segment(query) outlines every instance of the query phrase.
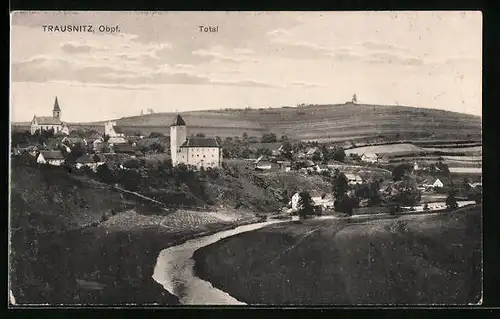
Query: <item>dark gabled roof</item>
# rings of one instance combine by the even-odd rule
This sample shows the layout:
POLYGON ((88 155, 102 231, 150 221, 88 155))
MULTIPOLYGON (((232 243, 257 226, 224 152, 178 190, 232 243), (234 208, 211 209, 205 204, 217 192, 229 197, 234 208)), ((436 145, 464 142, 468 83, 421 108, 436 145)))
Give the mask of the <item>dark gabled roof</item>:
POLYGON ((176 119, 175 119, 173 124, 171 125, 174 126, 186 126, 186 124, 183 118, 179 115, 177 115, 176 119))
POLYGON ((83 155, 76 160, 76 163, 95 163, 95 161, 87 154, 85 154, 83 155))
POLYGON ((57 150, 41 150, 40 153, 41 154, 43 155, 44 159, 48 160, 49 159, 59 159, 63 160, 64 158, 64 157, 61 151, 57 150))
POLYGON ((57 119, 57 118, 45 116, 43 117, 38 117, 37 115, 36 119, 38 124, 41 125, 62 125, 62 124, 61 120, 57 119))
POLYGON ((55 99, 53 111, 61 111, 61 109, 60 109, 57 97, 55 99))
POLYGON ((96 158, 98 162, 106 162, 107 160, 105 156, 101 154, 96 154, 91 158, 93 158, 95 162, 96 158))
POLYGON ((114 126, 113 128, 116 133, 121 134, 119 133, 123 134, 125 133, 125 129, 121 126, 114 126))
POLYGON ((210 138, 194 137, 190 137, 179 147, 217 147, 219 148, 220 146, 216 138, 210 138))
POLYGON ((120 153, 134 153, 135 151, 135 149, 129 144, 118 144, 114 145, 114 151, 120 153))

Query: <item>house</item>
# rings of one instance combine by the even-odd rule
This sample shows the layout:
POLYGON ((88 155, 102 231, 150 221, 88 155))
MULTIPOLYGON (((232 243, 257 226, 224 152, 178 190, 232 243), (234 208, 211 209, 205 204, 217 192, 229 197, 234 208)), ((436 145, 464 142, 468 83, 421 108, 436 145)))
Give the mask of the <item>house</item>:
POLYGON ((101 154, 92 156, 85 154, 76 160, 76 168, 79 169, 83 167, 88 167, 94 171, 96 171, 99 166, 105 163, 106 163, 106 158, 102 155, 101 154))
POLYGON ((420 169, 420 168, 417 162, 414 162, 413 169, 415 171, 421 170, 420 169))
POLYGON ((215 137, 191 137, 187 138, 187 126, 183 118, 179 114, 170 128, 170 149, 172 162, 175 167, 181 163, 199 168, 204 167, 204 168, 211 167, 213 168, 220 167, 222 163, 222 148, 215 137))
POLYGON ((432 187, 436 188, 440 188, 444 187, 444 184, 439 180, 441 179, 436 179, 436 180, 432 185, 432 187))
POLYGON ((329 169, 327 165, 325 164, 317 164, 315 167, 316 172, 318 173, 322 173, 326 171, 329 171, 329 169))
POLYGON ((361 184, 363 183, 363 180, 359 175, 350 173, 346 173, 345 175, 348 181, 349 186, 350 185, 354 185, 361 184))
POLYGON ((472 182, 474 183, 469 183, 469 184, 471 188, 482 187, 482 182, 472 182))
POLYGON ((13 156, 17 156, 21 155, 21 152, 16 147, 12 147, 14 148, 11 148, 11 155, 13 156))
POLYGON ((116 153, 132 155, 136 156, 135 155, 136 151, 137 150, 130 145, 131 144, 126 143, 122 143, 120 144, 116 144, 112 146, 113 152, 116 153))
POLYGON ((372 153, 365 153, 361 155, 361 159, 363 162, 372 163, 377 163, 379 159, 378 154, 372 153))
POLYGON ((83 147, 87 146, 87 141, 85 138, 75 137, 65 137, 62 139, 62 143, 68 146, 73 147, 77 145, 81 145, 83 147))
POLYGON ((69 130, 66 124, 61 121, 61 111, 58 100, 56 96, 53 109, 52 116, 47 116, 39 117, 35 115, 32 120, 30 126, 30 132, 33 136, 38 130, 43 131, 47 131, 52 130, 56 133, 65 134, 65 135, 69 134, 69 130))
POLYGON ((110 137, 107 142, 110 146, 121 144, 128 144, 128 141, 123 137, 110 137))
POLYGON ((88 167, 92 169, 93 169, 95 165, 95 161, 87 154, 82 155, 82 156, 75 160, 76 168, 79 169, 83 167, 88 167))
POLYGON ((316 152, 317 151, 319 150, 318 147, 314 147, 310 148, 306 151, 305 156, 308 157, 312 157, 316 152))
POLYGON ((115 137, 125 137, 124 131, 123 127, 117 126, 115 121, 109 121, 107 122, 106 122, 104 126, 105 126, 104 131, 105 129, 105 135, 109 136, 110 138, 115 137))
POLYGON ((97 139, 92 142, 92 150, 97 153, 103 151, 105 144, 103 140, 104 139, 97 139))
POLYGON ((20 161, 26 164, 35 164, 37 161, 36 156, 35 156, 28 151, 23 151, 19 157, 20 161))
POLYGON ((42 164, 47 164, 57 166, 59 166, 64 163, 65 159, 61 151, 57 150, 45 151, 47 150, 40 150, 36 158, 36 162, 42 164))
POLYGON ((258 170, 267 170, 276 169, 278 168, 278 164, 270 162, 271 161, 266 160, 262 160, 255 164, 255 169, 258 170))
POLYGON ((277 161, 277 165, 278 164, 280 169, 283 171, 287 172, 291 171, 291 162, 289 161, 277 161))

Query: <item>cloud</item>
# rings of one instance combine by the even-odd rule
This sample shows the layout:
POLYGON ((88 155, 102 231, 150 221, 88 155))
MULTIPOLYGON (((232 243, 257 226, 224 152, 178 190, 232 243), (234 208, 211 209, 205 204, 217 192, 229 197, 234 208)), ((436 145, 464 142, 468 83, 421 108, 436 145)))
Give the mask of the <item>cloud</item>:
POLYGON ((365 60, 366 62, 376 64, 400 64, 410 66, 414 66, 423 65, 424 61, 418 57, 406 56, 388 53, 372 53, 367 56, 365 60))
POLYGON ((87 53, 91 51, 92 50, 92 46, 75 42, 69 42, 61 45, 61 49, 65 52, 70 54, 77 53, 87 53))
POLYGON ((391 44, 377 42, 371 41, 366 41, 368 42, 363 42, 357 45, 365 49, 379 51, 391 51, 406 52, 406 53, 410 52, 410 50, 404 47, 391 44))
POLYGON ((325 85, 318 83, 312 83, 300 81, 297 81, 287 84, 287 87, 306 88, 313 88, 324 87, 325 85))

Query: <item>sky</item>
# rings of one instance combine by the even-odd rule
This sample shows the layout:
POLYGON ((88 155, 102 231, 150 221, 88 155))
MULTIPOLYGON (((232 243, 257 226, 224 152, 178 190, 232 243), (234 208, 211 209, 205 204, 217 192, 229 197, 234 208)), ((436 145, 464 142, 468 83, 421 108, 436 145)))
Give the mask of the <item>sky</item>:
POLYGON ((75 122, 96 121, 136 115, 151 108, 156 112, 173 112, 206 109, 294 106, 298 104, 334 104, 349 101, 355 92, 359 104, 404 105, 453 111, 482 116, 482 16, 480 12, 362 12, 17 12, 11 14, 11 121, 30 121, 35 113, 39 116, 50 115, 56 95, 62 108, 62 121, 75 122), (49 32, 44 26, 93 26, 93 32, 49 32), (199 26, 218 26, 218 32, 200 32, 199 26), (119 28, 116 32, 99 32, 100 25, 119 28))

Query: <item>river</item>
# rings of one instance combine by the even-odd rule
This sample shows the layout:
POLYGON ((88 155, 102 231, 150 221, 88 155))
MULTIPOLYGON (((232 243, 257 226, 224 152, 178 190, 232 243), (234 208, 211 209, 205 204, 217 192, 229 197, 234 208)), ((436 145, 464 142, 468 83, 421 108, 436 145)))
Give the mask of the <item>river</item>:
POLYGON ((258 229, 269 225, 286 221, 275 220, 248 225, 240 226, 230 230, 223 231, 210 235, 186 241, 185 243, 162 250, 159 254, 153 275, 153 279, 160 284, 170 293, 178 297, 181 304, 186 305, 245 305, 245 303, 234 298, 225 292, 213 287, 211 283, 197 277, 194 273, 194 266, 195 262, 193 258, 194 252, 200 248, 214 243, 224 238, 238 234, 258 229))
MULTIPOLYGON (((166 289, 170 293, 178 297, 180 303, 184 305, 246 305, 245 303, 234 298, 227 293, 216 288, 209 282, 201 279, 195 275, 194 270, 195 261, 193 257, 194 252, 203 247, 217 242, 222 239, 242 233, 259 229, 272 224, 290 222, 290 220, 271 220, 269 221, 241 226, 228 230, 223 231, 210 235, 189 240, 182 244, 164 249, 159 254, 152 278, 166 289)), ((313 219, 346 219, 348 220, 377 219, 388 214, 368 214, 366 215, 357 215, 349 217, 340 217, 328 216, 316 217, 313 219)), ((426 214, 419 213, 414 216, 434 215, 441 213, 432 211, 426 214)), ((291 220, 298 220, 297 215, 291 220)))

